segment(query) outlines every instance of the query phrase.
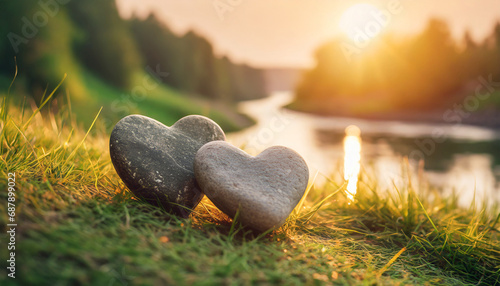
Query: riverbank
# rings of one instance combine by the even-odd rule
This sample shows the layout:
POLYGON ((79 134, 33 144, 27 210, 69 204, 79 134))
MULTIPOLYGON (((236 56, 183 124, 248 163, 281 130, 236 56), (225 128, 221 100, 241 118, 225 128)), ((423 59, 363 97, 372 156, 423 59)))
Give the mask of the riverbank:
POLYGON ((327 117, 333 116, 356 119, 360 119, 378 121, 395 121, 411 123, 436 124, 445 124, 456 125, 463 124, 500 130, 500 111, 492 108, 471 112, 464 109, 452 109, 438 110, 423 112, 414 112, 410 111, 404 112, 387 112, 375 114, 358 114, 354 115, 349 113, 337 112, 332 112, 324 110, 313 110, 301 108, 292 103, 285 107, 291 110, 327 117))
POLYGON ((365 100, 355 99, 349 101, 332 99, 327 101, 316 101, 312 99, 306 100, 294 100, 285 107, 295 111, 308 113, 327 117, 330 116, 379 121, 395 121, 413 123, 442 124, 458 125, 463 124, 489 128, 500 130, 500 90, 489 91, 484 95, 474 93, 474 89, 469 88, 456 96, 454 100, 450 99, 446 104, 442 104, 439 108, 436 107, 418 111, 412 110, 400 110, 384 109, 384 104, 374 99, 365 100))
MULTIPOLYGON (((180 219, 136 200, 117 177, 109 158, 107 133, 95 131, 88 133, 67 112, 55 115, 47 122, 38 115, 11 106, 8 115, 2 108, 0 144, 0 188, 7 189, 7 173, 15 173, 16 265, 16 279, 8 278, 6 266, 0 269, 0 285, 107 284, 111 285, 192 284, 198 285, 261 284, 311 285, 424 284, 467 285, 471 284, 494 285, 500 282, 500 230, 498 209, 457 207, 457 196, 444 196, 433 188, 421 183, 408 172, 389 190, 377 187, 379 182, 370 169, 362 169, 354 202, 350 200, 344 182, 333 177, 326 184, 316 185, 313 179, 303 200, 282 227, 268 234, 257 236, 233 223, 205 198, 189 219, 180 219)), ((7 215, 1 215, 0 221, 3 225, 0 240, 7 241, 7 215)), ((6 259, 10 250, 2 246, 0 256, 6 259)), ((0 213, 7 214, 7 203, 0 205, 0 213)), ((8 197, 2 192, 0 198, 6 202, 8 197)), ((408 165, 403 162, 400 167, 407 171, 408 165)))
MULTIPOLYGON (((142 114, 153 118, 167 125, 171 125, 182 117, 193 114, 200 114, 212 118, 227 132, 239 131, 256 123, 252 119, 238 111, 235 103, 219 100, 208 99, 204 97, 182 92, 155 81, 153 86, 146 89, 145 82, 152 80, 150 75, 141 73, 136 76, 137 85, 133 92, 120 90, 104 82, 99 78, 91 73, 83 71, 80 75, 81 84, 76 81, 69 76, 62 78, 61 82, 70 88, 78 88, 78 92, 73 92, 57 90, 50 101, 48 101, 46 110, 50 109, 54 111, 64 112, 67 108, 84 128, 90 128, 95 116, 101 107, 100 119, 97 123, 98 129, 103 129, 110 132, 115 124, 122 118, 131 114, 142 114), (139 89, 141 93, 134 92, 139 89)), ((25 102, 27 109, 36 106, 33 97, 29 94, 28 87, 22 78, 10 78, 0 75, 0 96, 5 96, 4 92, 10 90, 17 95, 10 98, 11 103, 19 106, 25 102)))

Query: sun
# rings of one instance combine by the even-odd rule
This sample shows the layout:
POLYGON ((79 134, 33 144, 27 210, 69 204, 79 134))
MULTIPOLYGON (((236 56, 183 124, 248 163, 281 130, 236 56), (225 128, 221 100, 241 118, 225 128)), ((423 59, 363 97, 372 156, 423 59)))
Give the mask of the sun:
POLYGON ((342 15, 339 21, 339 26, 340 30, 353 40, 361 34, 366 35, 371 38, 375 37, 379 33, 367 33, 366 31, 372 27, 370 25, 376 24, 376 17, 382 13, 380 9, 373 5, 364 3, 359 3, 361 4, 356 4, 348 8, 342 15))

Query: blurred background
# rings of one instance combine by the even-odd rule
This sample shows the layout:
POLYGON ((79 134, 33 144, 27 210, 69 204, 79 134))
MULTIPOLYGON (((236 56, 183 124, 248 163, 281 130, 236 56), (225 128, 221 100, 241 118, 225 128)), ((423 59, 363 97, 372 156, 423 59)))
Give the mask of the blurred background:
POLYGON ((2 2, 0 12, 0 93, 6 94, 17 67, 18 75, 10 91, 15 101, 33 106, 41 103, 45 89, 49 92, 68 74, 49 106, 55 112, 69 108, 83 126, 88 127, 102 105, 102 111, 97 128, 109 132, 120 118, 135 113, 146 115, 169 125, 188 113, 210 116, 224 128, 230 141, 254 154, 269 146, 277 144, 292 147, 305 157, 313 173, 349 177, 358 176, 359 169, 370 166, 380 179, 390 185, 401 176, 401 158, 406 156, 416 171, 420 165, 429 182, 448 192, 459 192, 464 203, 470 202, 475 190, 481 198, 500 198, 500 6, 497 0, 473 1, 382 1, 217 0, 165 1, 101 0, 19 0, 2 2), (357 140, 346 140, 353 135, 357 140))

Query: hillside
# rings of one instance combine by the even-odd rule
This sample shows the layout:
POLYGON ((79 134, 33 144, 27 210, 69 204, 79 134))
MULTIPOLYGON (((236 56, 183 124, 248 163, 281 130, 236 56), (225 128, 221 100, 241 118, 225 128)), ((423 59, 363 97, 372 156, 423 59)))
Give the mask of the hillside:
POLYGON ((226 57, 219 58, 214 53, 211 45, 207 40, 193 32, 182 35, 173 34, 167 26, 152 16, 145 19, 123 19, 118 15, 116 4, 113 0, 72 1, 64 5, 46 7, 28 0, 4 3, 0 15, 0 76, 7 79, 0 87, 5 91, 17 68, 16 93, 39 104, 46 87, 54 88, 67 73, 67 78, 57 93, 52 107, 57 108, 58 104, 69 96, 73 102, 73 110, 88 126, 92 117, 88 111, 103 106, 103 115, 111 127, 119 118, 132 113, 142 113, 168 124, 185 115, 194 113, 207 115, 219 121, 226 131, 237 130, 252 123, 249 119, 236 113, 235 104, 239 101, 266 96, 263 72, 244 64, 236 64, 226 57), (46 14, 48 20, 41 25, 36 21, 41 12, 46 14))

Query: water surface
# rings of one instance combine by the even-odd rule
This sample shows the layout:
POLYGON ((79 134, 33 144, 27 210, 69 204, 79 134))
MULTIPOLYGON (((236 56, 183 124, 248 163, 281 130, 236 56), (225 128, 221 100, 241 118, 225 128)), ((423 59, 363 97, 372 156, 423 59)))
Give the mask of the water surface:
POLYGON ((458 192, 461 205, 470 205, 475 191, 477 200, 485 198, 490 202, 500 202, 500 133, 495 130, 475 126, 440 124, 416 123, 389 121, 372 121, 359 119, 336 117, 326 117, 292 111, 281 108, 292 100, 292 93, 276 93, 265 99, 244 102, 239 105, 240 111, 255 119, 257 124, 242 131, 229 134, 227 139, 236 146, 243 147, 252 155, 256 155, 266 148, 275 145, 282 145, 292 148, 302 155, 307 162, 312 175, 318 172, 323 175, 347 180, 354 181, 355 173, 359 168, 373 172, 382 186, 388 187, 402 179, 402 158, 407 156, 413 170, 417 170, 419 161, 424 160, 425 180, 447 193, 453 191, 458 192), (360 136, 346 134, 346 129, 350 125, 359 128, 360 136))

